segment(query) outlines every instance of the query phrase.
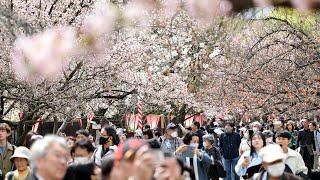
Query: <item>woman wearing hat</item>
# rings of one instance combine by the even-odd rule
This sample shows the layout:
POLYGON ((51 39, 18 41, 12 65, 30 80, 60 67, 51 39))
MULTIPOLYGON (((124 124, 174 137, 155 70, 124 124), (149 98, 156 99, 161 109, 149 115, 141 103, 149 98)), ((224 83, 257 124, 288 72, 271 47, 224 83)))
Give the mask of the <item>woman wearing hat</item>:
POLYGON ((27 178, 31 175, 31 171, 28 165, 29 165, 30 151, 28 148, 21 146, 17 148, 16 148, 14 152, 14 153, 10 159, 14 164, 16 168, 16 170, 7 173, 5 179, 8 180, 23 180, 27 178))

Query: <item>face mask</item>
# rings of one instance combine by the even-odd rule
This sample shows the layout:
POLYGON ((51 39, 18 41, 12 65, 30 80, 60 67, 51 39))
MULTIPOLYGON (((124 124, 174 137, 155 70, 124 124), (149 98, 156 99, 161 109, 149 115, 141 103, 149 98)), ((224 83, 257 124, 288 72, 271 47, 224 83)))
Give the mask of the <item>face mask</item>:
POLYGON ((267 171, 270 175, 274 177, 278 177, 282 175, 284 171, 285 167, 285 164, 283 163, 276 163, 278 164, 270 165, 267 167, 267 171))
POLYGON ((208 144, 205 142, 203 142, 203 147, 206 148, 208 147, 208 144))
POLYGON ((171 137, 175 138, 179 135, 178 134, 177 132, 173 132, 169 135, 171 135, 171 137))
POLYGON ((99 140, 99 144, 102 145, 106 144, 108 142, 109 138, 105 138, 101 136, 99 140))
POLYGON ((75 157, 74 160, 75 163, 85 163, 89 161, 90 160, 86 157, 75 157))
POLYGON ((200 143, 191 143, 190 146, 192 146, 196 148, 198 148, 199 144, 200 143))
POLYGON ((253 127, 253 132, 257 132, 259 130, 255 127, 253 127))

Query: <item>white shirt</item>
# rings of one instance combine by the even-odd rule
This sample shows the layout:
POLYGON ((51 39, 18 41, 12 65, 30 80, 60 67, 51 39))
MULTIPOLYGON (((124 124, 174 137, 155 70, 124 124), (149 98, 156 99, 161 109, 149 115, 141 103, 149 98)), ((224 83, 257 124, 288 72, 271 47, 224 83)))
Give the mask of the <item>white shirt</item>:
POLYGON ((307 174, 308 170, 307 167, 306 167, 302 157, 299 153, 289 148, 288 147, 288 152, 284 160, 285 164, 287 164, 290 168, 292 170, 293 174, 297 174, 301 172, 304 172, 302 173, 307 174))

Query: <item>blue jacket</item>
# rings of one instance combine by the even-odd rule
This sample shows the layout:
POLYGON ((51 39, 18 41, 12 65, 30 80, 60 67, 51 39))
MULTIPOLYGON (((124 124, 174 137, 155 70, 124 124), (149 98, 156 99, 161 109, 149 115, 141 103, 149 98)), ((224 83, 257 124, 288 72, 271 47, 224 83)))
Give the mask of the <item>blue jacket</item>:
POLYGON ((220 141, 220 146, 222 154, 225 159, 233 159, 237 157, 239 157, 239 148, 241 141, 240 135, 238 133, 234 132, 230 133, 225 133, 221 134, 220 141))

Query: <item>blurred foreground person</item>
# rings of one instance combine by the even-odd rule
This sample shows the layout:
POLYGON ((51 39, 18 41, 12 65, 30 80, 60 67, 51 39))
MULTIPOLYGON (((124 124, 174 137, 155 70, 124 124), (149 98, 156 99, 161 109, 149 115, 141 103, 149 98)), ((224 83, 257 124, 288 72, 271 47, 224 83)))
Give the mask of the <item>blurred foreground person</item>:
POLYGON ((114 156, 114 160, 112 159, 112 155, 107 157, 104 161, 108 161, 108 163, 103 167, 102 172, 104 179, 119 180, 126 180, 130 179, 141 180, 150 180, 152 177, 154 168, 153 164, 155 160, 154 156, 150 151, 150 149, 147 143, 141 140, 137 139, 130 139, 124 143, 119 145, 117 150, 115 152, 114 156), (104 170, 105 167, 109 170, 104 170))
POLYGON ((31 147, 31 155, 30 159, 31 163, 32 175, 26 180, 62 180, 66 173, 67 167, 68 153, 66 141, 61 137, 54 135, 48 135, 41 139, 37 140, 31 147))
POLYGON ((19 146, 21 147, 16 148, 14 153, 12 157, 10 159, 14 164, 16 168, 16 170, 7 173, 5 179, 8 180, 23 180, 31 176, 31 171, 29 167, 30 151, 29 149, 23 146, 19 146))
POLYGON ((264 147, 260 150, 259 156, 261 157, 262 161, 262 165, 265 170, 261 172, 255 174, 252 178, 254 180, 303 180, 300 177, 284 171, 285 170, 285 166, 284 159, 286 156, 283 152, 279 145, 275 144, 271 144, 264 147))
POLYGON ((69 165, 68 168, 66 175, 64 178, 64 180, 99 180, 99 179, 101 172, 100 168, 93 163, 93 161, 86 161, 88 162, 81 163, 77 163, 69 165))

